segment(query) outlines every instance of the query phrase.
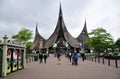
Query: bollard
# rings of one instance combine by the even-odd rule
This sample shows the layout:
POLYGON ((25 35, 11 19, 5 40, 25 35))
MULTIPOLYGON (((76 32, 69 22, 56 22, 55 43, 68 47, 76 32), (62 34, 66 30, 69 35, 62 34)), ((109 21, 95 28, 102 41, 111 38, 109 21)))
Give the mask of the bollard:
POLYGON ((118 67, 117 58, 116 60, 115 58, 115 63, 117 69, 118 67))
POLYGON ((104 63, 104 57, 102 58, 103 60, 103 65, 104 63))
POLYGON ((108 66, 110 66, 110 56, 108 59, 108 66))

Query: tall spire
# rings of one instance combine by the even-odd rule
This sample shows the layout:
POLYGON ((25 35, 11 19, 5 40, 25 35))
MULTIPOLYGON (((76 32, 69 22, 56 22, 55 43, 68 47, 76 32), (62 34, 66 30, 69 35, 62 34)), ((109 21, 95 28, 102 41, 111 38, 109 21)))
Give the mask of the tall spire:
POLYGON ((37 38, 46 40, 39 34, 38 27, 38 21, 36 24, 35 36, 35 40, 37 38))
POLYGON ((36 24, 35 36, 39 35, 38 28, 38 21, 36 24))
POLYGON ((86 20, 85 18, 85 21, 84 26, 81 33, 80 34, 77 38, 78 40, 82 40, 84 36, 85 37, 88 37, 87 27, 86 20))
POLYGON ((62 12, 61 2, 60 1, 60 6, 59 13, 59 17, 63 17, 62 12))
POLYGON ((82 32, 87 33, 87 30, 86 19, 85 20, 84 26, 82 32))

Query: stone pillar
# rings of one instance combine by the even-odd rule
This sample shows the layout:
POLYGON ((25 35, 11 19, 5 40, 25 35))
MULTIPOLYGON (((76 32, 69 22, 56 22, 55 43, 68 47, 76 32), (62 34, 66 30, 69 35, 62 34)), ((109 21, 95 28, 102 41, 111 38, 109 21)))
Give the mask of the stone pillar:
POLYGON ((7 73, 7 48, 8 50, 7 44, 7 40, 8 38, 6 34, 3 38, 4 42, 3 43, 3 49, 2 62, 2 76, 5 77, 7 73))

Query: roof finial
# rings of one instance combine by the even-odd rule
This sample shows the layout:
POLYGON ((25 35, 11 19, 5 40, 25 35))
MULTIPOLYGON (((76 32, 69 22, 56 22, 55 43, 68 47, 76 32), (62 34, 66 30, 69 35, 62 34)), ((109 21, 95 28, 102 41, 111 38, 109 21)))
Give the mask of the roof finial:
POLYGON ((60 5, 59 12, 59 16, 62 17, 62 11, 61 2, 60 0, 60 5))
POLYGON ((84 26, 86 27, 86 19, 85 17, 85 22, 84 26))
POLYGON ((84 26, 82 32, 87 32, 87 28, 86 21, 86 17, 85 20, 84 26))
POLYGON ((35 29, 36 35, 39 34, 38 29, 38 20, 36 23, 36 31, 35 29))

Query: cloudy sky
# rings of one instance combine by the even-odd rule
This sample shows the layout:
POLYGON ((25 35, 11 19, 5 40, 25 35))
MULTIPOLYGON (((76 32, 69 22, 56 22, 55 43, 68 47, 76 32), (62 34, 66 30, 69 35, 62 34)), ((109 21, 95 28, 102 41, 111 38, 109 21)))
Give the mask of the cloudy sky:
MULTIPOLYGON (((38 21, 38 26, 39 32, 43 37, 47 39, 53 32, 56 26, 58 18, 59 8, 60 4, 60 0, 0 0, 0 40, 6 34, 10 37, 15 34, 23 28, 27 28, 32 30, 34 35, 36 24, 38 21)), ((77 37, 80 33, 83 28, 85 20, 86 18, 88 32, 91 32, 92 29, 95 29, 99 27, 102 28, 106 29, 113 37, 115 40, 119 38, 120 36, 120 29, 119 31, 120 25, 120 0, 61 0, 62 10, 65 23, 68 30, 71 34, 72 36, 77 37)), ((34 40, 34 36, 33 34, 33 38, 34 40)))

